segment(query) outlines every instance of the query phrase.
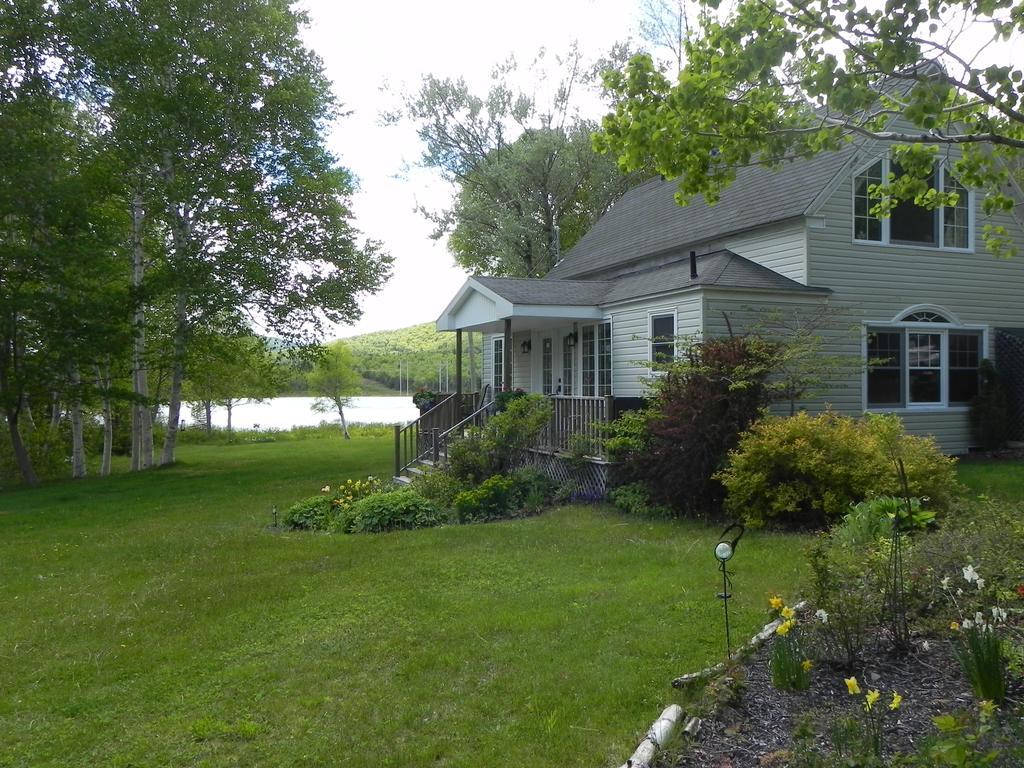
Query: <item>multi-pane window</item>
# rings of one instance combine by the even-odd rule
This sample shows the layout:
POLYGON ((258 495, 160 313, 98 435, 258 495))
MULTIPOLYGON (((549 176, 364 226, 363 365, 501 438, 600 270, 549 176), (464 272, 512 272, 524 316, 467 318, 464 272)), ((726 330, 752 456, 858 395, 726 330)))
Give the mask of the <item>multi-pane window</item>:
POLYGON ((542 394, 549 395, 553 393, 553 347, 552 338, 544 338, 542 342, 542 394))
POLYGON ((871 198, 869 188, 888 179, 890 173, 900 176, 904 173, 897 162, 883 157, 855 175, 853 187, 853 240, 915 246, 965 249, 971 248, 970 192, 954 178, 950 170, 940 163, 925 180, 929 187, 957 194, 956 204, 929 210, 917 205, 913 200, 903 200, 894 206, 888 218, 879 220, 869 212, 877 201, 871 198))
POLYGON ((562 351, 563 362, 562 367, 562 385, 560 394, 571 397, 574 393, 575 363, 574 354, 575 351, 574 346, 569 343, 572 335, 563 340, 562 351))
POLYGON ((596 325, 590 325, 582 327, 582 383, 581 392, 582 396, 602 396, 612 394, 611 324, 606 322, 596 325))
POLYGON ((868 401, 869 405, 901 405, 903 400, 901 383, 902 371, 902 346, 903 334, 899 331, 891 331, 878 330, 868 332, 867 356, 869 365, 867 375, 868 401))
POLYGON ((605 322, 597 326, 598 364, 598 395, 605 396, 612 394, 612 362, 611 323, 605 322))
POLYGON ((582 396, 595 396, 596 388, 596 370, 595 329, 593 325, 587 325, 582 328, 582 396))
POLYGON ((501 391, 503 384, 503 371, 504 357, 503 353, 504 343, 504 338, 497 338, 493 340, 492 381, 493 387, 495 391, 501 391))
POLYGON ((937 333, 925 333, 911 332, 907 334, 908 348, 909 403, 938 403, 942 402, 941 391, 942 361, 941 346, 942 335, 937 333))
POLYGON ((671 362, 675 355, 675 314, 663 314, 661 315, 652 315, 650 319, 651 360, 655 364, 671 362))
POLYGON ((968 191, 947 172, 945 174, 944 189, 945 193, 954 193, 958 195, 957 204, 943 208, 944 222, 943 226, 944 242, 946 247, 959 248, 969 248, 969 224, 968 191))
POLYGON ((859 240, 878 241, 882 240, 882 221, 869 212, 874 203, 869 194, 869 186, 881 184, 882 176, 882 161, 880 160, 856 176, 854 182, 854 239, 859 240))
POLYGON ((867 336, 867 403, 869 407, 877 407, 966 405, 978 393, 979 375, 978 371, 982 355, 982 335, 980 331, 960 329, 953 327, 924 327, 918 324, 925 322, 949 326, 946 319, 934 313, 915 313, 902 319, 909 324, 904 327, 869 328, 867 336))

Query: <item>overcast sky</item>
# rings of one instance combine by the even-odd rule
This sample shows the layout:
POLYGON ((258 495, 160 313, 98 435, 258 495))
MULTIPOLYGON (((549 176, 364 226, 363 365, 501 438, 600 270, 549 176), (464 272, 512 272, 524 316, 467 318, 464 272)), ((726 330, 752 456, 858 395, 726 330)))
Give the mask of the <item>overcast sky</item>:
POLYGON ((636 3, 610 0, 521 0, 514 4, 482 1, 438 0, 431 2, 340 2, 336 0, 304 0, 312 21, 305 40, 322 58, 338 97, 352 114, 338 121, 331 133, 330 146, 359 179, 360 190, 353 200, 356 225, 366 236, 382 241, 395 258, 394 276, 380 293, 362 300, 363 318, 357 325, 337 329, 337 337, 406 326, 437 318, 465 278, 442 243, 430 239, 431 226, 414 209, 418 202, 432 208, 445 207, 453 192, 433 172, 421 169, 402 170, 416 163, 421 147, 411 126, 380 126, 379 113, 397 105, 396 93, 415 88, 425 74, 464 78, 480 92, 486 89, 492 67, 514 54, 521 64, 528 64, 542 46, 553 53, 563 52, 576 39, 587 58, 595 58, 610 49, 613 43, 635 35, 636 3))

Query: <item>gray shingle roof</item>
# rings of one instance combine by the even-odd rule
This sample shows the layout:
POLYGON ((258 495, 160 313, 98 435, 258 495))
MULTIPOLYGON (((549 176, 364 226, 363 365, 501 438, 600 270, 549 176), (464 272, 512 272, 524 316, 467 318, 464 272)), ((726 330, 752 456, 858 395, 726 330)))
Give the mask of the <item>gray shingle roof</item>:
POLYGON ((576 278, 644 257, 802 215, 856 149, 852 147, 835 152, 822 153, 811 158, 788 161, 775 170, 758 165, 740 169, 733 184, 723 191, 718 204, 709 207, 700 196, 693 198, 688 206, 682 207, 675 202, 676 182, 653 179, 627 192, 590 230, 549 273, 548 277, 556 279, 576 278))
POLYGON ((774 271, 727 250, 722 250, 697 257, 698 278, 690 280, 690 265, 688 255, 679 251, 679 259, 654 268, 645 269, 608 281, 474 277, 476 281, 514 304, 545 305, 594 306, 698 286, 808 293, 821 293, 823 289, 809 287, 785 277, 774 271))
POLYGON ((807 293, 820 293, 827 290, 804 285, 728 250, 721 250, 697 257, 697 278, 691 281, 689 257, 680 252, 679 260, 657 267, 622 276, 612 283, 612 288, 605 296, 603 303, 625 300, 697 286, 807 293))
POLYGON ((474 277, 475 281, 515 304, 593 306, 599 304, 613 283, 604 281, 550 280, 546 279, 474 277))

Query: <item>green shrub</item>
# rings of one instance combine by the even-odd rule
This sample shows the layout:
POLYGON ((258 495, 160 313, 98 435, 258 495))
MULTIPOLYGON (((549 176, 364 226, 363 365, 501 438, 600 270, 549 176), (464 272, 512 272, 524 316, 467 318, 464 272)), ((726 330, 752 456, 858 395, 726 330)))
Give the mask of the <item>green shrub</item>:
POLYGON ((496 475, 486 480, 476 488, 462 492, 455 497, 454 507, 456 518, 460 523, 481 522, 509 517, 516 503, 515 482, 511 477, 496 475))
POLYGON ((610 501, 620 510, 626 513, 642 517, 666 518, 671 516, 671 510, 664 506, 652 502, 648 489, 644 483, 635 482, 614 488, 609 494, 610 501))
POLYGON ((932 509, 945 510, 963 492, 955 473, 955 459, 942 455, 933 439, 905 435, 898 417, 873 415, 859 420, 828 412, 812 416, 803 412, 791 417, 766 417, 754 424, 731 453, 726 468, 717 475, 727 490, 726 509, 755 528, 773 522, 800 527, 820 527, 838 521, 848 510, 851 503, 882 495, 904 495, 892 458, 900 457, 906 469, 910 496, 927 499, 932 509))
POLYGON ((344 530, 349 533, 380 532, 403 529, 411 529, 436 526, 444 522, 443 514, 435 504, 412 489, 408 488, 374 494, 355 502, 344 517, 344 530))
POLYGON ((495 406, 498 413, 504 412, 511 403, 516 400, 527 396, 527 393, 522 388, 517 388, 513 390, 498 392, 495 397, 495 406))
POLYGON ((971 565, 984 576, 987 586, 996 595, 1014 596, 1024 579, 1024 504, 984 498, 958 501, 943 519, 937 530, 911 540, 904 553, 904 559, 911 607, 922 618, 933 621, 935 628, 944 629, 955 615, 945 611, 949 599, 942 587, 942 580, 948 576, 958 581, 964 567, 971 565))
POLYGON ((816 629, 823 640, 822 656, 836 660, 848 668, 853 668, 861 656, 873 628, 882 617, 884 597, 886 555, 877 548, 844 546, 829 536, 823 536, 809 552, 809 562, 811 573, 811 598, 818 611, 816 629))
POLYGON ((489 477, 509 471, 515 458, 526 448, 534 444, 542 431, 550 423, 551 403, 545 396, 524 394, 509 401, 505 410, 491 417, 483 428, 470 430, 464 437, 451 443, 447 450, 446 470, 466 484, 478 483, 489 477))
POLYGON ((877 543, 880 539, 891 536, 893 520, 900 518, 902 531, 922 530, 932 524, 935 518, 934 513, 922 509, 920 499, 910 498, 911 512, 908 518, 906 511, 906 500, 891 496, 880 496, 851 506, 850 510, 843 518, 842 522, 833 529, 831 536, 843 545, 851 547, 865 546, 877 543))
POLYGON ((445 471, 464 485, 473 485, 481 482, 492 474, 491 468, 493 463, 488 452, 482 430, 476 429, 470 429, 464 436, 449 443, 444 466, 445 471))
POLYGON ((422 496, 434 502, 442 508, 451 508, 457 495, 466 489, 465 485, 453 472, 435 468, 413 478, 412 487, 422 496))
POLYGON ((643 410, 630 410, 622 413, 605 428, 606 436, 604 442, 606 456, 611 461, 624 461, 632 455, 640 455, 647 447, 647 435, 646 428, 648 415, 643 410))
POLYGON ((513 482, 513 503, 526 513, 534 514, 538 512, 552 500, 557 489, 557 485, 553 480, 540 470, 532 467, 526 467, 515 471, 510 475, 513 482))
POLYGON ((332 511, 332 499, 330 495, 323 494, 304 499, 294 504, 285 511, 282 520, 283 525, 288 528, 300 530, 326 530, 332 511))

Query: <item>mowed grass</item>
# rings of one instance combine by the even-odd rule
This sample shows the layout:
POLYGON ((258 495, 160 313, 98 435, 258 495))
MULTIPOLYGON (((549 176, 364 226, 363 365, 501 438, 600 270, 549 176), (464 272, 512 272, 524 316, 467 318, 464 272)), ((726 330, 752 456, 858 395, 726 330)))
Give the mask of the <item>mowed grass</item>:
MULTIPOLYGON (((719 575, 711 553, 718 532, 698 525, 651 522, 624 517, 605 507, 568 506, 527 520, 370 536, 334 536, 269 531, 270 511, 348 477, 387 473, 392 447, 387 437, 222 446, 183 446, 176 468, 0 494, 0 766, 346 766, 619 765, 663 706, 676 699, 669 680, 722 656, 723 638, 719 575)), ((734 639, 749 637, 764 621, 765 597, 774 592, 793 596, 801 577, 804 538, 748 532, 733 562, 734 639)))
POLYGON ((1015 501, 1024 500, 1024 460, 975 460, 958 463, 958 474, 961 480, 974 494, 983 494, 1015 501))

